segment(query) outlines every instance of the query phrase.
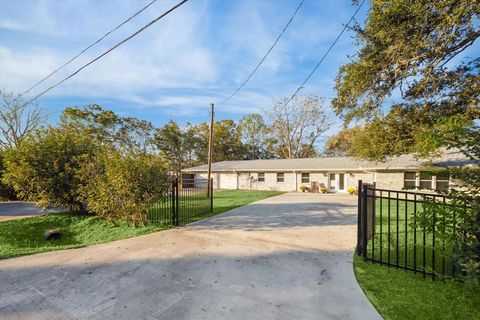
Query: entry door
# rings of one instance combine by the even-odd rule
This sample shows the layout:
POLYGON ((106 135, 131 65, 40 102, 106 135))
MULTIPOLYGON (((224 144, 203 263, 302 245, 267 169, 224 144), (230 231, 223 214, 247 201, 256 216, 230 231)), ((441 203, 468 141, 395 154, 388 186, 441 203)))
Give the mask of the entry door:
POLYGON ((344 192, 346 189, 346 175, 343 173, 336 174, 334 173, 330 173, 329 176, 329 191, 332 192, 344 192))
POLYGON ((345 191, 346 184, 345 181, 345 174, 341 173, 342 174, 338 174, 338 191, 345 191))

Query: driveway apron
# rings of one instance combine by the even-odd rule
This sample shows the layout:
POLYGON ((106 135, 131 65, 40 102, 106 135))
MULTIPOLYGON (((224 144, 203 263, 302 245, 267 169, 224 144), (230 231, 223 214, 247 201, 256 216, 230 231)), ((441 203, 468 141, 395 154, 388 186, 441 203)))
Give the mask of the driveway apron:
POLYGON ((184 227, 155 233, 139 237, 76 249, 46 253, 0 261, 0 319, 145 319, 350 319, 381 319, 356 282, 353 271, 352 260, 356 237, 356 196, 289 193, 260 201, 184 227))

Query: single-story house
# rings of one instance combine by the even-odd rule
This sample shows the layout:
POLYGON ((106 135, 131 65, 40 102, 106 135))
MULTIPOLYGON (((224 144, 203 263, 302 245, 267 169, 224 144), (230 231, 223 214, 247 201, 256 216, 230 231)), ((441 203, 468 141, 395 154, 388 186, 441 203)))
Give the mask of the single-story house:
MULTIPOLYGON (((446 150, 440 157, 428 160, 430 166, 426 167, 426 159, 417 159, 412 155, 404 155, 392 158, 385 162, 376 162, 361 160, 351 157, 327 157, 292 159, 266 159, 216 162, 212 164, 213 188, 218 189, 276 190, 285 191, 299 191, 303 185, 316 192, 322 187, 326 187, 329 192, 347 192, 349 187, 357 187, 359 179, 367 183, 375 182, 378 188, 398 190, 405 189, 419 189, 442 190, 448 189, 452 182, 448 174, 441 171, 447 167, 456 167, 475 166, 474 162, 457 150, 446 150)), ((207 165, 202 165, 181 170, 184 178, 207 179, 207 165)))

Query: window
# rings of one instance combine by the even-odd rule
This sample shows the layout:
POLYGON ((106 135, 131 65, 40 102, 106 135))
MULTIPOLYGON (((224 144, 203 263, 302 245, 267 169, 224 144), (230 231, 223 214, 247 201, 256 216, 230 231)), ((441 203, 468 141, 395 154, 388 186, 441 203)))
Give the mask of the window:
POLYGON ((436 190, 439 191, 448 191, 449 187, 449 180, 450 178, 448 173, 438 173, 436 176, 436 190))
POLYGON ((284 180, 284 173, 277 173, 277 183, 282 182, 283 184, 284 180))
POLYGON ((335 176, 337 176, 333 173, 329 175, 329 187, 331 190, 335 190, 336 186, 335 176))
POLYGON ((416 187, 416 172, 405 172, 404 175, 404 188, 407 189, 415 189, 416 187))
POLYGON ((265 182, 265 173, 261 172, 259 172, 258 175, 258 182, 265 182))
POLYGON ((310 183, 310 174, 308 173, 302 173, 301 176, 301 183, 310 183))
POLYGON ((345 174, 339 174, 339 190, 345 190, 345 174))
POLYGON ((431 173, 427 172, 421 172, 420 175, 420 184, 419 188, 422 189, 432 189, 432 179, 433 175, 431 173))

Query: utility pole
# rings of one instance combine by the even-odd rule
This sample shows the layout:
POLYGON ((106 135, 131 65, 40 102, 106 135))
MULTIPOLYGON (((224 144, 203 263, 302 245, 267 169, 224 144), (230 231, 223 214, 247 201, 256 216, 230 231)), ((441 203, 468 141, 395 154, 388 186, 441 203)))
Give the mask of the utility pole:
POLYGON ((209 131, 208 152, 208 173, 207 177, 208 181, 207 186, 209 186, 207 189, 207 197, 210 197, 210 189, 214 190, 213 189, 213 186, 210 186, 211 180, 211 168, 213 153, 213 135, 214 115, 214 105, 215 104, 211 103, 210 122, 209 131))

